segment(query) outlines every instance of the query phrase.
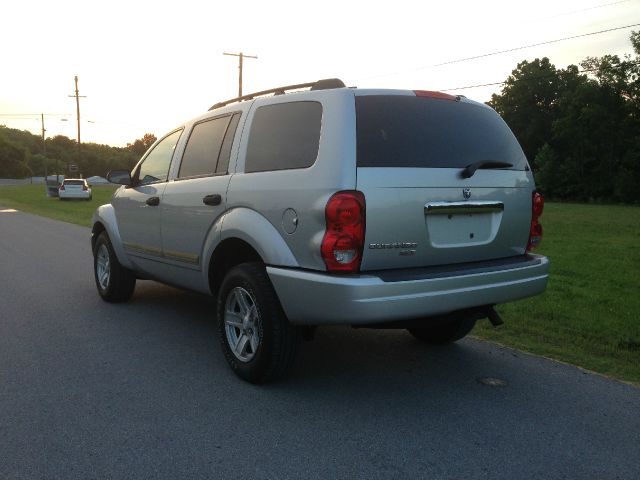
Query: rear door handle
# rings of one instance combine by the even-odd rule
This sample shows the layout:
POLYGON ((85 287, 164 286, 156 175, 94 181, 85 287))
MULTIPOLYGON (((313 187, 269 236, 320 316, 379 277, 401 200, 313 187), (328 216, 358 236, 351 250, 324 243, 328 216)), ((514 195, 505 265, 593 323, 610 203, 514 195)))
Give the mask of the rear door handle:
POLYGON ((146 201, 145 203, 150 206, 158 206, 160 202, 160 201, 159 197, 149 197, 146 201))
POLYGON ((221 204, 221 195, 217 194, 211 194, 213 195, 208 195, 203 198, 203 203, 206 205, 212 206, 216 206, 221 204))

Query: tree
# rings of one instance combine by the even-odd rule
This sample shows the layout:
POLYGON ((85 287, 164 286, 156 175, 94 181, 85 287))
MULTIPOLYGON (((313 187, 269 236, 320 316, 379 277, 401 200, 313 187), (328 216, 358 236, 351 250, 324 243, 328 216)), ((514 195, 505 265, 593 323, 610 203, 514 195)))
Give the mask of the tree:
POLYGON ((626 55, 623 60, 613 55, 588 58, 581 63, 582 72, 574 64, 560 71, 545 58, 521 62, 508 78, 500 94, 493 95, 490 103, 503 117, 513 130, 537 174, 538 185, 549 197, 585 201, 611 201, 638 202, 635 191, 640 179, 640 32, 633 32, 630 39, 637 57, 626 55))
POLYGON ((127 144, 127 149, 134 153, 139 157, 143 155, 156 141, 157 139, 155 135, 151 133, 145 133, 142 139, 135 140, 133 144, 127 144))
POLYGON ((39 153, 29 155, 28 163, 27 161, 29 167, 33 173, 33 175, 40 176, 45 176, 45 169, 47 173, 51 172, 55 172, 55 160, 49 158, 39 153))
POLYGON ((559 73, 546 57, 531 62, 525 61, 521 62, 507 79, 500 95, 493 94, 489 104, 500 114, 515 133, 529 161, 533 162, 538 151, 545 143, 550 136, 555 106, 562 89, 563 83, 559 73))
POLYGON ((4 128, 0 130, 0 177, 5 178, 24 178, 31 175, 32 173, 25 160, 26 158, 26 151, 18 146, 13 142, 5 137, 4 128))
POLYGON ((636 56, 634 59, 631 55, 625 55, 623 61, 616 55, 606 55, 602 57, 589 57, 580 64, 585 70, 591 72, 602 87, 610 89, 630 102, 634 108, 640 109, 640 31, 631 33, 630 39, 636 56))
MULTIPOLYGON (((27 176, 33 172, 43 176, 45 164, 49 174, 64 174, 69 163, 79 164, 81 174, 86 177, 95 175, 104 176, 109 170, 118 169, 131 169, 141 156, 130 149, 90 143, 83 143, 81 159, 77 159, 77 145, 75 141, 65 136, 57 136, 45 139, 47 156, 43 154, 44 150, 41 137, 28 132, 0 126, 0 140, 2 144, 0 151, 0 176, 22 177, 27 176)), ((148 134, 138 141, 143 152, 155 139, 154 135, 148 134)))

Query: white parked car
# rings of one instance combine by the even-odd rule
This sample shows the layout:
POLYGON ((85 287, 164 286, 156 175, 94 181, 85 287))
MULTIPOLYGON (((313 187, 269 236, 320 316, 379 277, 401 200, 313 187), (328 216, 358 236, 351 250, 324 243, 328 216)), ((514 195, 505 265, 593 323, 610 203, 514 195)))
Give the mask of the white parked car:
POLYGON ((59 187, 58 192, 60 200, 73 199, 83 199, 89 201, 92 199, 92 192, 91 188, 85 179, 65 179, 59 187))

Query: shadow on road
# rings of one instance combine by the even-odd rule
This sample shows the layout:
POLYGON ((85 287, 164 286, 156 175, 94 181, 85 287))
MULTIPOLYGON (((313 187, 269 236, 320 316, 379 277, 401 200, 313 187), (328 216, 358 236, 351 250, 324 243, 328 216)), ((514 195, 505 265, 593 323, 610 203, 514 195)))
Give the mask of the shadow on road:
MULTIPOLYGON (((260 387, 269 390, 294 392, 298 389, 313 390, 337 389, 345 393, 356 392, 365 397, 376 395, 389 396, 390 389, 408 391, 429 390, 464 384, 471 388, 478 388, 477 381, 478 376, 499 376, 506 360, 517 357, 517 352, 495 347, 479 349, 478 345, 486 345, 470 338, 449 346, 434 346, 425 344, 415 339, 404 330, 354 329, 344 326, 318 328, 314 341, 303 341, 300 346, 298 358, 288 378, 271 385, 260 387)), ((169 348, 180 338, 191 341, 194 352, 203 357, 208 357, 216 368, 227 368, 220 349, 215 316, 215 299, 143 280, 137 287, 134 297, 129 303, 121 305, 105 305, 104 308, 116 310, 119 321, 126 322, 134 330, 141 328, 148 332, 152 325, 157 342, 163 335, 169 348)))

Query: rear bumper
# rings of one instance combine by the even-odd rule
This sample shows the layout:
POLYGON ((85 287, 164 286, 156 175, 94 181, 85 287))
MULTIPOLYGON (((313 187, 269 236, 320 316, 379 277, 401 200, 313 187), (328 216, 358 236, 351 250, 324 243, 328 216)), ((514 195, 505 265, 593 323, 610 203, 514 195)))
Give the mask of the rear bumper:
POLYGON ((503 303, 536 295, 544 291, 548 280, 549 260, 542 255, 529 255, 508 259, 455 266, 380 272, 349 276, 342 276, 285 268, 267 267, 267 271, 285 312, 292 324, 300 325, 317 325, 340 324, 359 325, 381 323, 434 316, 468 308, 503 303))
POLYGON ((59 198, 78 199, 86 199, 91 198, 91 191, 84 191, 80 190, 82 191, 59 191, 59 198))

